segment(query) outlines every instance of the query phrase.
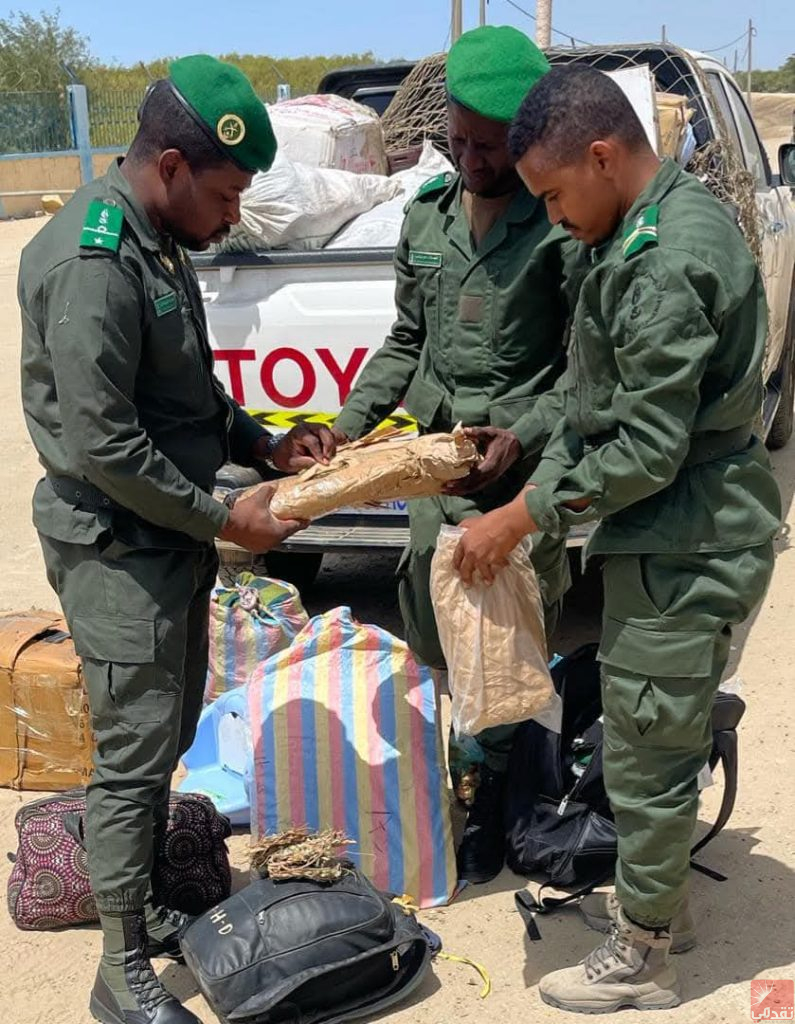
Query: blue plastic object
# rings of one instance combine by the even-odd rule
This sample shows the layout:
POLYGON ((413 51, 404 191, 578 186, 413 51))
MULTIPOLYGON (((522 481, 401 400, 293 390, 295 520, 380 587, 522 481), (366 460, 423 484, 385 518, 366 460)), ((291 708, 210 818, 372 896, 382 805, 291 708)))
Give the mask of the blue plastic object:
POLYGON ((235 827, 250 825, 250 805, 244 777, 246 764, 250 760, 252 747, 247 721, 247 687, 243 686, 225 693, 205 708, 201 714, 193 744, 182 758, 188 775, 178 784, 177 791, 199 793, 209 797, 219 812, 227 816, 235 827))

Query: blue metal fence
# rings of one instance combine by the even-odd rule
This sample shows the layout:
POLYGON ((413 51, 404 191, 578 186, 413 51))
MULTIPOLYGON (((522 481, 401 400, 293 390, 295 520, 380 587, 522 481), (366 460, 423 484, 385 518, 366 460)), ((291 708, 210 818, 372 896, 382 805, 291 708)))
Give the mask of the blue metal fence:
MULTIPOLYGON (((0 92, 0 155, 7 154, 47 153, 74 150, 76 145, 67 88, 62 91, 38 92, 0 92)), ((91 146, 96 149, 113 148, 125 149, 133 139, 137 126, 137 113, 143 94, 136 90, 88 90, 88 110, 91 146)))
POLYGON ((66 151, 74 148, 67 97, 63 91, 43 92, 0 92, 0 154, 66 151))
POLYGON ((137 112, 144 94, 136 90, 88 90, 88 101, 91 145, 95 148, 119 147, 125 149, 131 143, 137 128, 137 112))

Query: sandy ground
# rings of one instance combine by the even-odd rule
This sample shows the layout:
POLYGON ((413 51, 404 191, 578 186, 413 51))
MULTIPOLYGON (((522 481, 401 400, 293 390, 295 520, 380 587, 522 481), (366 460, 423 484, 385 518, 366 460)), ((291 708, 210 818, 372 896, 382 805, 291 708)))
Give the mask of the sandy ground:
MULTIPOLYGON (((748 708, 741 734, 741 792, 731 825, 705 853, 702 862, 730 877, 723 884, 693 873, 692 900, 699 923, 700 947, 676 960, 683 984, 684 1006, 654 1016, 658 1024, 732 1024, 750 1019, 750 979, 794 977, 795 814, 791 782, 795 766, 791 673, 795 590, 795 554, 789 544, 789 526, 778 540, 778 560, 772 587, 753 624, 737 633, 731 672, 741 677, 748 708)), ((479 999, 480 981, 468 966, 439 961, 412 1002, 389 1016, 397 1024, 460 1024, 490 1020, 560 1022, 571 1018, 542 1004, 534 986, 545 972, 575 962, 595 944, 574 910, 539 921, 544 941, 531 943, 514 908, 513 892, 524 883, 506 871, 491 884, 466 891, 453 906, 422 915, 427 924, 442 935, 447 951, 481 961, 491 976, 494 992, 485 1000, 479 999)), ((39 470, 24 427, 18 395, 19 318, 14 294, 18 252, 41 222, 0 223, 0 517, 4 546, 0 560, 0 609, 54 606, 29 518, 30 495, 39 470)), ((88 1024, 87 998, 100 948, 100 933, 93 928, 57 933, 18 932, 5 911, 0 913, 0 966, 2 1019, 7 1024, 88 1024)), ((338 603, 351 603, 359 615, 394 625, 397 621, 393 590, 381 582, 392 568, 389 558, 373 561, 331 561, 322 574, 312 602, 312 611, 338 603)), ((576 588, 558 644, 564 652, 594 633, 599 588, 587 579, 576 588)), ((206 1024, 214 1020, 186 968, 162 964, 164 980, 206 1024)), ((36 796, 0 790, 0 850, 15 850, 13 815, 21 803, 36 796)), ((774 459, 792 525, 795 484, 795 443, 774 459)), ((246 883, 247 838, 240 834, 230 843, 238 886, 246 883)), ((719 795, 719 787, 706 792, 706 814, 719 795)), ((619 1019, 626 1024, 645 1018, 625 1010, 619 1019)), ((3 888, 11 866, 7 862, 0 872, 3 888)))
POLYGON ((778 152, 779 146, 792 141, 795 128, 795 93, 751 93, 751 106, 754 120, 767 153, 773 173, 778 173, 778 152))

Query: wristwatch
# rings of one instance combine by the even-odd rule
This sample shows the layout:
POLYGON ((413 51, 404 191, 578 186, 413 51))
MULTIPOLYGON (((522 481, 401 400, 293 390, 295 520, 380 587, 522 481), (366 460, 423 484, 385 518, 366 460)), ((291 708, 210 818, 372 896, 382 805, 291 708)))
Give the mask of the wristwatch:
POLYGON ((265 440, 265 452, 264 456, 260 456, 260 461, 263 461, 267 467, 276 472, 279 472, 278 467, 272 462, 272 453, 283 438, 279 435, 268 434, 265 440))
POLYGON ((237 500, 244 492, 245 488, 237 488, 226 493, 222 500, 222 504, 231 512, 234 507, 237 500))

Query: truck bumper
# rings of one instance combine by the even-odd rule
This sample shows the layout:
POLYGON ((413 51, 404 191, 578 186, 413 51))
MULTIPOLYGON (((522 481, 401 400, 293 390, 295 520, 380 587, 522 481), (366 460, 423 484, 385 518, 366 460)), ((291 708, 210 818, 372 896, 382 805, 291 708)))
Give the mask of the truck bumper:
MULTIPOLYGON (((386 550, 400 551, 407 545, 409 538, 409 529, 404 518, 373 516, 355 517, 330 517, 317 521, 281 545, 278 550, 299 553, 345 553, 355 549, 386 550)), ((567 540, 567 547, 581 548, 592 531, 592 527, 584 526, 571 531, 567 540)), ((217 540, 217 548, 230 560, 234 559, 234 551, 249 560, 251 556, 232 543, 217 540)))

